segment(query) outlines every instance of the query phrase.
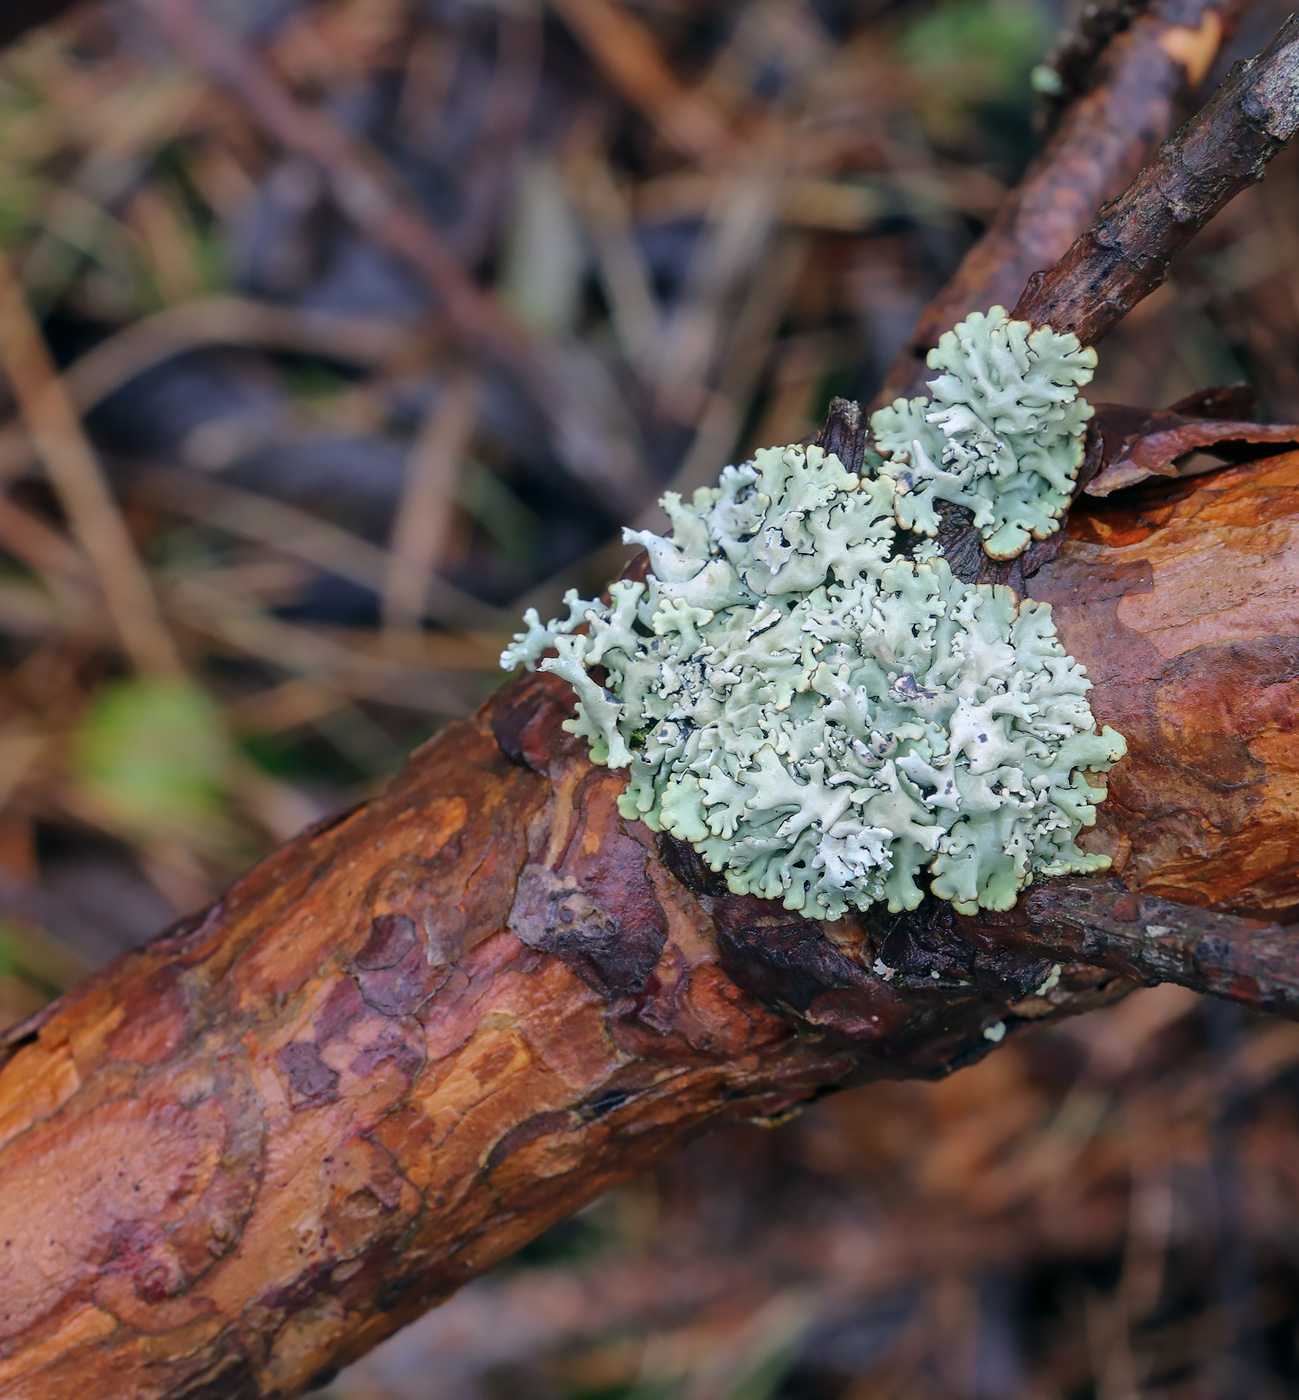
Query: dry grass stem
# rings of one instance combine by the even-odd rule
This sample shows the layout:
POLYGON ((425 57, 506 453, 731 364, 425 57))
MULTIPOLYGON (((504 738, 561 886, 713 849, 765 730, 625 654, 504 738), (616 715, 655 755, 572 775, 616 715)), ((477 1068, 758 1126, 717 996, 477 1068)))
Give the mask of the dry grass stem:
POLYGON ((120 511, 64 387, 44 339, 8 262, 0 253, 0 361, 38 453, 78 541, 92 565, 109 614, 124 651, 141 673, 182 676, 185 668, 160 611, 150 583, 120 511))
POLYGON ((429 349, 429 339, 389 320, 290 307, 233 296, 213 296, 183 302, 131 323, 69 364, 63 375, 66 392, 83 414, 143 373, 179 355, 212 346, 249 346, 332 358, 347 364, 376 368, 403 362, 413 363, 429 349))
POLYGON ((396 514, 382 593, 382 613, 385 627, 395 633, 418 629, 424 617, 430 585, 453 523, 455 479, 463 457, 469 447, 479 409, 482 381, 470 372, 454 377, 427 415, 408 457, 406 477, 396 514))
POLYGON ((649 118, 663 140, 700 164, 715 167, 726 163, 737 145, 724 118, 701 93, 688 89, 677 79, 652 34, 616 0, 556 0, 556 7, 613 85, 649 118))

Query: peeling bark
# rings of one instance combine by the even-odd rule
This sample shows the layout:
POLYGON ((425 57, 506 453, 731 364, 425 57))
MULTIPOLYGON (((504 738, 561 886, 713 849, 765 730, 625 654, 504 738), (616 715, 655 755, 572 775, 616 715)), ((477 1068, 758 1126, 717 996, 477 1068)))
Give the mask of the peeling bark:
POLYGON ((1066 648, 1085 663, 1094 686, 1090 699, 1097 717, 1125 733, 1130 752, 1108 777, 1109 795, 1087 844, 1113 855, 1115 873, 1137 888, 1190 904, 1289 920, 1299 917, 1299 539, 1299 455, 1291 454, 1075 509, 1067 544, 1027 585, 1031 595, 1053 603, 1058 630, 1066 648))
POLYGON ((1089 495, 1101 497, 1154 476, 1180 476, 1180 463, 1200 451, 1208 451, 1226 461, 1248 461, 1299 446, 1299 424, 1261 424, 1241 417, 1254 409, 1254 395, 1247 385, 1236 384, 1205 390, 1160 412, 1115 404, 1097 404, 1089 430, 1090 461, 1097 469, 1087 473, 1080 487, 1089 495))

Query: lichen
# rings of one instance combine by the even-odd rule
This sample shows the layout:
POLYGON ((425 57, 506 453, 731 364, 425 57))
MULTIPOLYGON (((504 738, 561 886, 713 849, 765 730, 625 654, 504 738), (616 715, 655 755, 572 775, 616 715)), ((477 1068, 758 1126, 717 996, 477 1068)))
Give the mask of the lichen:
POLYGON ((1051 535, 1069 502, 1083 454, 1083 434, 1092 410, 1078 392, 1091 378, 1096 361, 1095 350, 1081 347, 1075 336, 1012 320, 1002 306, 974 314, 942 336, 926 362, 942 373, 928 384, 932 396, 897 401, 871 415, 876 448, 887 458, 880 471, 897 482, 896 517, 901 527, 931 536, 938 531, 937 502, 946 500, 971 511, 987 552, 998 560, 1016 557, 1034 539, 1051 535))
POLYGON ((673 525, 668 537, 628 531, 650 554, 649 578, 612 584, 608 603, 585 603, 570 594, 568 620, 543 628, 535 614, 501 659, 504 666, 538 663, 566 679, 578 694, 577 714, 564 728, 587 739, 593 761, 630 772, 619 810, 693 844, 733 891, 776 899, 810 917, 831 917, 884 900, 892 910, 917 907, 928 887, 962 912, 1008 908, 1034 876, 1098 870, 1109 863, 1075 845, 1105 792, 1086 782, 1086 770, 1107 770, 1126 750, 1122 737, 1108 727, 1098 735, 1085 696, 1091 683, 1056 638, 1049 605, 1019 598, 1009 588, 966 584, 955 577, 935 544, 898 532, 898 490, 891 475, 857 476, 818 447, 766 448, 685 503, 673 492, 662 499, 673 525))

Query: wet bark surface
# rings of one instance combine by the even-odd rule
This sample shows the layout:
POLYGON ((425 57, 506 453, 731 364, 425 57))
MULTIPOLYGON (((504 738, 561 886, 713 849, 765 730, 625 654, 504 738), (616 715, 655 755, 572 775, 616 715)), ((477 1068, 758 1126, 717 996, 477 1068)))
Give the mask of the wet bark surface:
MULTIPOLYGON (((768 902, 730 895, 690 850, 616 814, 622 775, 591 766, 582 743, 563 732, 572 692, 552 676, 524 675, 419 750, 383 796, 301 835, 241 880, 217 906, 106 970, 6 1038, 0 1087, 0 1392, 37 1400, 70 1395, 290 1396, 323 1377, 558 1220, 711 1124, 739 1118, 775 1121, 831 1088, 877 1076, 939 1076, 987 1052, 1008 1026, 1084 1009, 1133 985, 1113 968, 1152 974, 1122 951, 1169 924, 1123 894, 1272 917, 1299 906, 1295 671, 1299 663, 1299 453, 1192 482, 1162 484, 1122 504, 1088 503, 1056 556, 1029 583, 1054 605, 1064 644, 1090 668, 1096 717, 1123 730, 1131 744, 1091 840, 1116 856, 1109 904, 1089 924, 1068 891, 1046 886, 1021 903, 1028 920, 961 920, 940 909, 816 924, 768 902), (1071 952, 1110 968, 1071 967, 1049 988, 1053 963, 1071 952)), ((1213 914, 1188 946, 1161 945, 1167 968, 1212 961, 1213 914)), ((1244 950, 1267 975, 1267 939, 1244 950)))
POLYGON ((1299 830, 1294 817, 1299 775, 1299 458, 1292 454, 1167 486, 1075 511, 1069 541, 1027 585, 1031 595, 1052 603, 1061 641, 1089 670, 1092 710, 1128 738, 1129 756, 1108 776, 1109 795, 1087 844, 1112 855, 1116 874, 1144 890, 1186 903, 1291 920, 1298 910, 1299 830))

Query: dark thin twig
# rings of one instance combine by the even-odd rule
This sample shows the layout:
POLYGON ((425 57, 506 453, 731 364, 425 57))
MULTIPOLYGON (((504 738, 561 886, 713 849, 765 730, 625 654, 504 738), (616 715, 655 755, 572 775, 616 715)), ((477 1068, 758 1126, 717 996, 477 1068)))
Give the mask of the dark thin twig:
POLYGON ((70 401, 50 351, 8 260, 0 253, 0 364, 33 444, 77 538, 93 568, 109 615, 126 655, 143 674, 182 677, 186 669, 162 615, 152 585, 97 456, 70 401))
POLYGON ((1014 311, 1017 318, 1075 333, 1087 345, 1095 342, 1165 279, 1171 258, 1234 196, 1261 177, 1267 165, 1299 130, 1299 15, 1292 15, 1256 59, 1238 65, 1206 105, 1170 140, 1117 200, 1105 207, 1054 268, 1034 275, 1014 311))
POLYGON ((1196 908, 1128 888, 1120 879, 1073 878, 1044 882, 1031 888, 1009 914, 982 913, 977 919, 956 919, 964 939, 977 945, 1014 948, 1063 961, 1082 961, 1147 982, 1170 982, 1231 1000, 1249 1008, 1299 1020, 1299 934, 1274 923, 1196 908))
POLYGON ((1042 60, 1038 72, 1044 75, 1049 86, 1042 94, 1036 121, 1046 134, 1053 132, 1060 119, 1073 103, 1097 86, 1106 51, 1114 38, 1129 28, 1140 15, 1150 10, 1149 0, 1102 0, 1086 5, 1070 26, 1061 32, 1054 46, 1042 60))
POLYGON ((1161 0, 1108 42, 1092 70, 1091 85, 1062 115, 1055 130, 977 243, 967 253, 953 277, 922 312, 915 330, 892 367, 876 403, 921 393, 931 374, 924 360, 941 333, 970 312, 998 304, 1011 305, 1031 274, 1062 256, 1102 202, 1117 195, 1145 163, 1156 143, 1171 129, 1178 103, 1199 83, 1248 0, 1161 0))

